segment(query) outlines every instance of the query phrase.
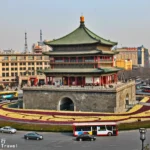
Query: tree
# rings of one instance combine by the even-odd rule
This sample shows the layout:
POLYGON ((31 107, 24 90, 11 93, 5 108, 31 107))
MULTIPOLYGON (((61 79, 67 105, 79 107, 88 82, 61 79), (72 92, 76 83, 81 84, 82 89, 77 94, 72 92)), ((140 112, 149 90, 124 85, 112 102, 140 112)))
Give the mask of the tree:
POLYGON ((150 150, 149 145, 148 143, 144 148, 144 150, 150 150))
POLYGON ((0 84, 0 90, 4 90, 4 88, 5 88, 3 84, 0 84))

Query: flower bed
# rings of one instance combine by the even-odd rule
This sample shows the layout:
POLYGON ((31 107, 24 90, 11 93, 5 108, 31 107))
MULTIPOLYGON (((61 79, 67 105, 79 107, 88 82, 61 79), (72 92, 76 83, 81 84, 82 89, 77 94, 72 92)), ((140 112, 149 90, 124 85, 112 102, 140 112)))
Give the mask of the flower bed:
MULTIPOLYGON (((0 117, 4 119, 19 121, 26 122, 45 123, 64 123, 69 124, 75 122, 86 122, 105 121, 113 121, 136 120, 139 118, 146 118, 146 119, 150 118, 150 106, 145 106, 137 104, 128 112, 124 113, 108 113, 88 112, 80 112, 58 111, 38 110, 30 110, 32 109, 27 110, 8 108, 9 103, 4 103, 6 104, 0 104, 0 117)), ((141 102, 150 102, 149 98, 145 97, 141 102)))

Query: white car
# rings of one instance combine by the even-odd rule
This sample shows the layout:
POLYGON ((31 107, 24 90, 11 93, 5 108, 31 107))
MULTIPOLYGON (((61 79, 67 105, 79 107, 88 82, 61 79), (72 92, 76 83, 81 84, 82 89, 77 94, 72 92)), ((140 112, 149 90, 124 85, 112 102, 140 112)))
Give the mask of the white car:
POLYGON ((17 130, 9 126, 5 126, 5 127, 0 128, 0 132, 5 133, 3 132, 7 133, 11 133, 9 134, 16 133, 17 130))

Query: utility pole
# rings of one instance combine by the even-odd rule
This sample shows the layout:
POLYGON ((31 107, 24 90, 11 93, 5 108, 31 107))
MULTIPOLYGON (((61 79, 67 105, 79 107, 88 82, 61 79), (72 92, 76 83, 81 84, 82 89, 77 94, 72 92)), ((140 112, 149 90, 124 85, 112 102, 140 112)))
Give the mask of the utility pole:
POLYGON ((42 37, 42 30, 40 30, 40 46, 44 45, 43 44, 42 37))
POLYGON ((25 31, 25 53, 29 52, 28 51, 27 38, 27 33, 25 31))

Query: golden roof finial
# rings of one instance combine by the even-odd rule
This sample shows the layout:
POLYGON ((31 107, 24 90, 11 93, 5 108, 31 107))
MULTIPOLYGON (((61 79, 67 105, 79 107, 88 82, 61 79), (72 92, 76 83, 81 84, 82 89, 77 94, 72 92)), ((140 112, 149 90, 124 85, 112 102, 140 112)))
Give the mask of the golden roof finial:
POLYGON ((82 23, 83 22, 84 24, 84 18, 83 13, 81 13, 80 22, 82 23))

